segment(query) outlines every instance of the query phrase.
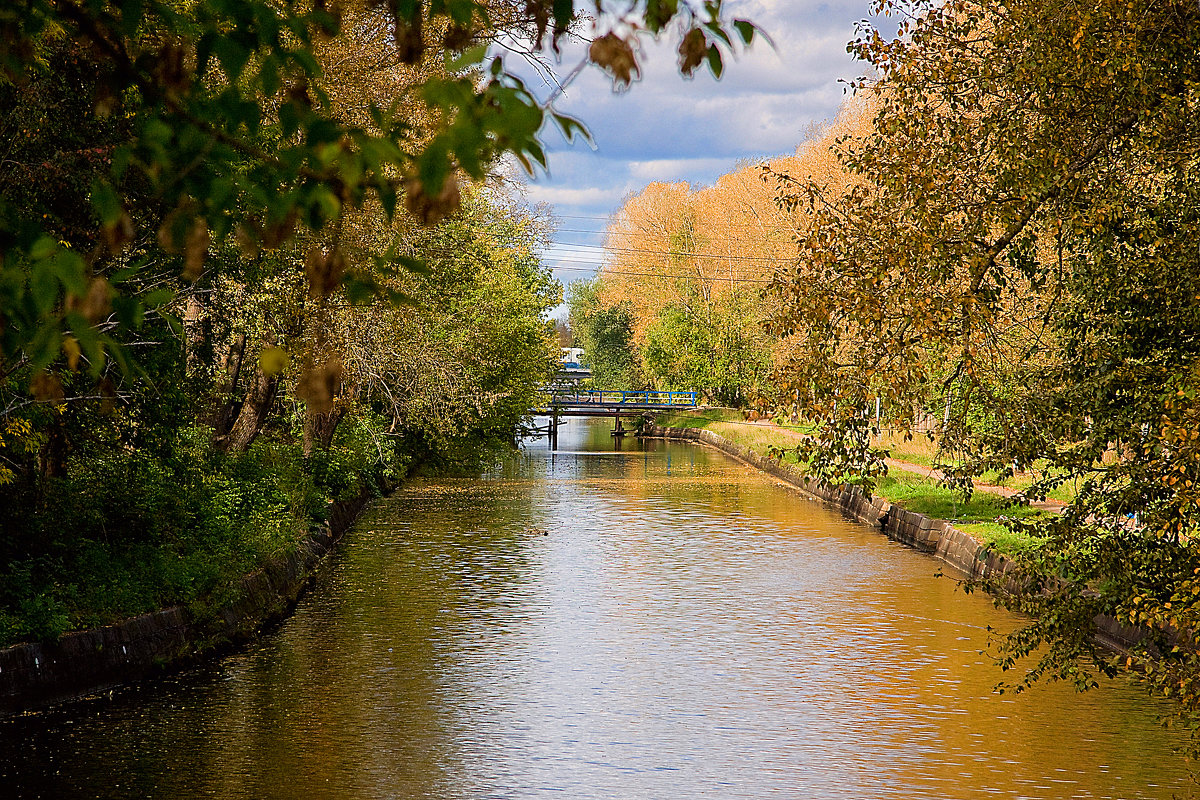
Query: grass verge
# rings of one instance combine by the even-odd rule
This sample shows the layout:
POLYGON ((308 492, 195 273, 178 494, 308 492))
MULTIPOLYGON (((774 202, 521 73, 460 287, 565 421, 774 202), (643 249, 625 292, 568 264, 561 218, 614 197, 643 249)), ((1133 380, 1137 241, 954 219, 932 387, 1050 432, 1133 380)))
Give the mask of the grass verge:
MULTIPOLYGON (((994 493, 977 491, 966 501, 961 493, 942 485, 936 479, 914 473, 895 470, 878 480, 875 493, 900 507, 938 519, 950 520, 957 528, 973 535, 998 552, 1014 554, 1035 548, 1041 542, 1025 534, 1012 531, 1000 521, 1004 518, 1028 519, 1048 512, 1012 503, 1010 499, 994 493)), ((766 456, 772 448, 795 448, 807 430, 800 426, 780 426, 746 421, 737 410, 712 408, 660 415, 655 422, 664 427, 707 429, 736 445, 766 456)), ((934 452, 914 439, 892 453, 895 458, 925 466, 933 464, 934 452)), ((786 453, 784 461, 796 464, 795 453, 786 453)))

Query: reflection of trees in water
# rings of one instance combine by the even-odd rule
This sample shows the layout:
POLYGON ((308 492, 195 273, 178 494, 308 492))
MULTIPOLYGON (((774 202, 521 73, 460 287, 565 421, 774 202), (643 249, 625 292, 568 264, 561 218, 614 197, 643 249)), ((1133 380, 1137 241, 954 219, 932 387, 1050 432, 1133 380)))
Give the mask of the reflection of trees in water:
MULTIPOLYGON (((656 443, 650 451, 576 456, 520 453, 485 480, 415 480, 368 511, 290 621, 251 650, 40 733, 22 770, 63 768, 81 788, 119 766, 141 793, 174 795, 465 798, 537 794, 536 786, 555 786, 568 796, 588 796, 589 785, 622 797, 657 796, 669 777, 671 796, 700 796, 727 780, 733 797, 762 797, 788 789, 814 797, 924 797, 1009 795, 1050 796, 1069 779, 1072 793, 1101 795, 1180 780, 1164 739, 1138 695, 1122 685, 1080 697, 1061 686, 1040 687, 1032 696, 995 698, 990 691, 999 675, 984 654, 987 626, 1007 624, 986 598, 962 595, 952 581, 932 579, 936 564, 717 453, 686 445, 656 443)), ((605 420, 579 426, 578 440, 609 445, 605 420)))

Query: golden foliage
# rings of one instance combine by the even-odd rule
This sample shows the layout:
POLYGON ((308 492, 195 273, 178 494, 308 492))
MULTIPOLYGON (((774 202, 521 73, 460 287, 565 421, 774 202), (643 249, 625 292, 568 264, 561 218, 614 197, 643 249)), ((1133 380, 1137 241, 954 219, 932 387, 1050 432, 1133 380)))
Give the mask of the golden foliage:
MULTIPOLYGON (((877 101, 872 97, 848 100, 836 120, 811 132, 811 138, 790 155, 755 164, 744 164, 719 178, 713 186, 694 189, 685 183, 652 183, 626 200, 606 230, 605 263, 600 272, 599 298, 606 307, 626 303, 634 312, 634 344, 643 345, 648 328, 667 306, 711 305, 746 300, 760 311, 749 324, 761 324, 775 309, 776 299, 762 292, 772 279, 804 271, 797 261, 796 238, 807 230, 812 215, 806 208, 785 208, 776 202, 777 186, 767 173, 786 174, 795 180, 816 183, 832 194, 843 195, 853 182, 838 156, 851 142, 869 133, 877 101)), ((785 364, 791 339, 779 336, 775 342, 775 363, 785 364)))

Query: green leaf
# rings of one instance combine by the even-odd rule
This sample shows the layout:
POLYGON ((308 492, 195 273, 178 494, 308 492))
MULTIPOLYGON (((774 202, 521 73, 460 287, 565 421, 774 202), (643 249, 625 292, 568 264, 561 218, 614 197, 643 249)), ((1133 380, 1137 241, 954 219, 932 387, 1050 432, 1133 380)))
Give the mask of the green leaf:
POLYGON ((277 57, 273 55, 269 55, 264 58, 260 69, 259 80, 263 93, 268 97, 272 97, 279 91, 281 84, 277 62, 277 57))
POLYGON ((428 260, 424 259, 405 256, 393 256, 389 261, 398 265, 405 270, 413 274, 427 277, 432 274, 432 267, 428 260))
POLYGON ((707 54, 707 59, 710 70, 715 78, 720 79, 723 72, 723 63, 721 54, 716 45, 711 45, 707 54))
POLYGON ((309 225, 314 230, 320 230, 327 222, 336 219, 341 209, 340 201, 330 188, 323 184, 315 186, 309 196, 309 225))
POLYGON ((301 124, 300 109, 294 103, 289 102, 279 105, 278 114, 281 128, 284 137, 289 138, 295 134, 300 128, 301 124))
POLYGON ((723 42, 729 47, 733 48, 733 43, 730 37, 722 25, 719 22, 713 21, 704 23, 704 27, 723 42))
POLYGON ((82 295, 87 291, 88 285, 86 265, 83 258, 73 250, 66 248, 59 248, 50 259, 57 277, 67 292, 77 295, 82 295))
POLYGON ((451 58, 452 52, 446 52, 446 68, 451 72, 456 73, 478 65, 482 63, 488 54, 489 46, 485 44, 482 44, 477 46, 469 48, 457 57, 451 58))
POLYGON ((311 120, 306 128, 306 142, 310 147, 325 143, 336 142, 340 140, 342 133, 340 126, 334 121, 324 117, 318 116, 311 120))
POLYGON ((30 275, 30 293, 36 305, 36 309, 39 316, 46 316, 58 303, 60 283, 54 259, 45 259, 36 262, 32 265, 30 275))
POLYGON ((588 144, 594 144, 594 140, 586 126, 579 120, 571 116, 552 112, 551 117, 568 142, 573 142, 576 135, 582 136, 588 144))
POLYGON ((411 307, 418 308, 422 307, 420 301, 411 295, 400 290, 388 289, 386 295, 391 304, 396 307, 411 307))
POLYGON ((380 288, 376 282, 368 277, 359 275, 348 277, 343 281, 343 292, 348 302, 354 305, 359 305, 376 299, 380 288))
POLYGON ((213 55, 213 50, 214 44, 217 38, 217 34, 211 30, 203 34, 198 40, 196 46, 197 71, 201 76, 206 72, 209 62, 213 55))
POLYGON ((127 37, 133 37, 141 26, 145 10, 145 0, 122 0, 117 4, 120 9, 120 31, 127 37))
POLYGON ((732 24, 744 44, 748 46, 752 43, 754 37, 756 26, 750 21, 743 19, 734 19, 732 24))
POLYGON ((547 169, 547 159, 543 148, 535 140, 526 148, 526 152, 528 152, 534 161, 544 169, 547 169))
POLYGON ((570 24, 574 15, 574 7, 573 0, 553 0, 552 7, 552 11, 556 29, 562 30, 567 28, 570 24))
POLYGON ((41 260, 46 259, 53 255, 56 250, 59 246, 56 240, 47 235, 41 235, 36 239, 29 252, 29 256, 31 260, 41 260))
POLYGON ((390 182, 384 182, 376 187, 376 191, 381 205, 386 215, 390 220, 394 215, 398 200, 398 195, 396 191, 392 186, 390 182))
POLYGON ((149 292, 144 296, 143 301, 146 308, 160 310, 162 306, 166 305, 173 301, 175 294, 174 290, 166 289, 159 289, 149 292))
POLYGON ((140 328, 144 317, 144 307, 140 301, 135 298, 118 294, 112 298, 113 309, 119 323, 127 329, 134 330, 140 328))
POLYGON ((439 136, 432 141, 423 152, 419 154, 416 160, 418 176, 425 188, 427 193, 435 194, 440 191, 450 172, 450 166, 448 156, 448 145, 443 136, 439 136))
POLYGON ((248 49, 228 36, 221 36, 214 39, 211 46, 222 68, 231 82, 236 82, 240 76, 250 55, 248 49))
POLYGON ((72 333, 78 341, 81 348, 89 363, 89 372, 98 375, 104 364, 104 348, 99 338, 98 330, 87 322, 81 315, 75 312, 68 312, 66 321, 72 333))
POLYGON ((646 5, 645 18, 647 29, 653 33, 658 33, 673 19, 678 12, 678 0, 648 0, 646 5))
POLYGON ((123 213, 123 207, 121 201, 114 188, 105 181, 97 180, 92 183, 91 194, 91 202, 102 224, 109 225, 118 221, 123 213))
POLYGON ((62 333, 59 320, 56 318, 46 321, 41 325, 25 349, 31 363, 32 368, 36 371, 44 369, 51 364, 60 352, 62 341, 62 333))

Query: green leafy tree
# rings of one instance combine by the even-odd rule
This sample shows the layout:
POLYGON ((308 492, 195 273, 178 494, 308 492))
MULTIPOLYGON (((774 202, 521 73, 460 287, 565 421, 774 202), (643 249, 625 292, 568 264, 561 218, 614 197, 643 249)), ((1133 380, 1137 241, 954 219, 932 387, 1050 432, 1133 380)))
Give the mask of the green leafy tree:
POLYGON ((344 366, 344 397, 369 404, 391 421, 391 433, 405 438, 409 448, 424 457, 444 462, 475 447, 484 453, 495 444, 510 444, 517 426, 537 404, 539 390, 558 365, 558 351, 552 328, 543 315, 561 300, 561 288, 539 261, 547 239, 545 224, 532 213, 492 192, 468 192, 460 214, 408 241, 408 247, 425 258, 429 269, 422 275, 402 275, 394 287, 413 300, 403 307, 343 308, 342 338, 336 346, 344 366))
MULTIPOLYGON (((501 157, 511 156, 529 170, 546 162, 538 137, 545 123, 558 126, 570 139, 582 130, 579 122, 546 109, 485 45, 511 15, 483 2, 366 4, 230 2, 184 4, 138 1, 19 0, 0 9, 0 76, 12 92, 55 71, 52 56, 65 40, 95 54, 104 67, 75 87, 91 113, 74 115, 87 128, 96 117, 123 121, 123 135, 109 138, 106 168, 90 180, 88 216, 75 211, 58 225, 52 216, 7 195, 0 196, 0 252, 4 273, 2 351, 5 368, 28 361, 38 371, 82 345, 94 372, 122 349, 116 340, 92 331, 87 298, 107 295, 124 327, 135 327, 149 300, 125 285, 145 262, 113 265, 146 230, 138 198, 151 197, 161 214, 157 237, 187 279, 196 279, 204 268, 209 245, 236 235, 245 247, 275 247, 302 227, 317 232, 335 228, 344 213, 375 197, 389 217, 401 205, 423 223, 432 223, 457 209, 459 175, 479 181, 501 157), (339 36, 345 12, 381 19, 391 28, 390 53, 399 64, 417 65, 430 53, 430 31, 439 36, 448 67, 419 82, 405 102, 372 103, 352 120, 331 107, 329 87, 316 50, 322 38, 339 36), (83 229, 82 240, 63 237, 62 225, 83 229)), ((599 16, 589 58, 626 85, 638 69, 629 31, 641 26, 656 36, 677 21, 686 28, 680 68, 689 73, 705 61, 716 75, 735 37, 748 44, 756 31, 749 21, 725 21, 719 1, 695 8, 686 3, 647 0, 616 16, 599 16)), ((575 3, 539 0, 525 6, 537 47, 556 46, 576 17, 575 3)))
POLYGON ((691 307, 667 306, 648 326, 642 351, 642 359, 655 385, 662 389, 697 391, 719 404, 740 406, 770 390, 768 384, 773 369, 770 347, 753 304, 733 295, 709 304, 699 303, 691 307))
MULTIPOLYGON (((954 475, 963 486, 983 470, 1038 463, 1048 475, 1026 493, 1037 498, 1066 480, 1080 488, 1064 515, 1031 526, 1046 543, 1024 562, 1024 579, 1007 582, 1000 600, 1035 619, 1007 639, 1003 665, 1026 664, 1025 682, 1049 675, 1089 687, 1095 673, 1136 667, 1155 691, 1178 698, 1189 729, 1196 730, 1200 700, 1196 541, 1200 484, 1200 409, 1197 405, 1199 272, 1194 240, 1200 218, 1196 87, 1200 78, 1200 9, 1185 2, 1101 2, 1083 6, 1051 0, 920 4, 893 41, 866 30, 851 48, 878 71, 879 80, 859 83, 880 102, 871 134, 842 142, 843 162, 856 183, 842 196, 831 195, 816 184, 780 176, 780 202, 812 211, 814 223, 799 239, 801 258, 774 288, 783 303, 774 326, 796 342, 790 375, 824 432, 812 442, 817 464, 831 478, 878 471, 880 454, 871 447, 869 409, 878 396, 896 424, 908 427, 932 416, 953 436, 965 462, 954 475), (1093 639, 1099 613, 1142 626, 1147 636, 1129 656, 1114 660, 1093 639)), ((885 1, 879 11, 908 11, 885 1)))
POLYGON ((633 339, 634 316, 631 308, 624 304, 604 306, 598 298, 598 280, 571 283, 568 299, 570 329, 574 332, 576 345, 584 349, 583 361, 593 374, 593 384, 600 388, 626 389, 641 388, 643 383, 633 339))

